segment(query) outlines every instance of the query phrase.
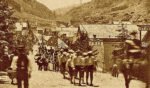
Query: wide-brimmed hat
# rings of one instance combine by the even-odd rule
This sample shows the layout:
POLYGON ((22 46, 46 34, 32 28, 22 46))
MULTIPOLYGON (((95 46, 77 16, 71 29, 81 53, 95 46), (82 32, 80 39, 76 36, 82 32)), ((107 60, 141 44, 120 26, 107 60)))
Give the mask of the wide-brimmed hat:
POLYGON ((77 53, 81 52, 79 49, 75 52, 77 53))
POLYGON ((73 53, 75 52, 71 49, 67 52, 72 53, 73 53))
POLYGON ((89 54, 85 52, 86 53, 81 54, 84 56, 87 56, 89 54))
POLYGON ((88 54, 92 54, 93 52, 94 51, 89 51, 88 54))
POLYGON ((93 51, 89 51, 88 54, 89 55, 93 55, 93 51))
POLYGON ((63 53, 65 56, 67 52, 63 52, 63 53))

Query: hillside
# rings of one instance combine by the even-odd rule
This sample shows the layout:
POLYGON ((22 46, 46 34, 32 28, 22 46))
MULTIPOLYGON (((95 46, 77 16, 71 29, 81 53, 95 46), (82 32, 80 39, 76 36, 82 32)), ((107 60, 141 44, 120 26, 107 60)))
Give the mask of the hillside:
POLYGON ((14 8, 15 12, 13 15, 14 16, 18 18, 22 18, 23 20, 36 21, 41 23, 42 20, 43 22, 44 23, 50 23, 47 21, 54 18, 53 12, 52 14, 52 10, 51 12, 47 7, 40 3, 35 0, 8 0, 8 4, 14 8))
POLYGON ((93 24, 98 23, 96 24, 111 23, 113 21, 130 21, 136 23, 147 22, 150 20, 148 19, 150 16, 150 4, 149 0, 92 0, 91 2, 84 4, 83 5, 72 9, 65 14, 65 18, 67 16, 68 18, 74 22, 78 22, 85 23, 93 24))
POLYGON ((76 4, 74 5, 68 6, 61 8, 57 8, 59 9, 54 10, 57 15, 62 15, 66 13, 72 9, 78 7, 80 5, 76 4))

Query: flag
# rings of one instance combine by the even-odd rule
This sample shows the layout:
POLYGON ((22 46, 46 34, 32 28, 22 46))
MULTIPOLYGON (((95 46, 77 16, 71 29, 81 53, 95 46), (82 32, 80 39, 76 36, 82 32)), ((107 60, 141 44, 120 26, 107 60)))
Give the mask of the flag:
POLYGON ((60 39, 58 39, 58 48, 68 48, 68 46, 65 42, 60 39))
POLYGON ((77 40, 78 39, 81 37, 81 31, 79 26, 78 29, 77 34, 73 36, 73 42, 74 44, 77 40))

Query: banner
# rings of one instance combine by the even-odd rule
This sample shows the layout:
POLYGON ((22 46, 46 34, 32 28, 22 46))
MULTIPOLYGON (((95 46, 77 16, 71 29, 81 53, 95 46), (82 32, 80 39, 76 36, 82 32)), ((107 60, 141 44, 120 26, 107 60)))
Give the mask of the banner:
POLYGON ((60 39, 58 39, 58 48, 68 48, 68 46, 65 42, 60 39))

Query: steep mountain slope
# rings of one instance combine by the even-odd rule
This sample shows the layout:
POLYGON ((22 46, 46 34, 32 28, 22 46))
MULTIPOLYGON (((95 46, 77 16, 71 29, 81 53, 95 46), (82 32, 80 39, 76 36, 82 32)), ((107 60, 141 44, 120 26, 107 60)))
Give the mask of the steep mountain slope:
POLYGON ((54 17, 53 12, 52 14, 52 10, 51 12, 47 7, 40 3, 35 0, 7 0, 9 5, 11 5, 15 10, 14 16, 18 18, 26 19, 28 20, 35 21, 35 20, 40 22, 42 20, 46 20, 44 21, 51 19, 55 18, 54 17))
POLYGON ((61 8, 57 8, 59 9, 54 10, 57 15, 62 15, 66 13, 72 9, 78 7, 80 5, 76 4, 74 5, 68 6, 61 8))
POLYGON ((124 21, 131 21, 135 23, 139 23, 145 21, 143 22, 148 22, 148 19, 146 18, 150 17, 150 4, 149 0, 92 0, 92 1, 83 5, 79 7, 77 7, 71 10, 67 13, 66 14, 70 20, 75 21, 77 21, 83 23, 92 23, 90 24, 97 23, 109 23, 113 21, 123 20, 124 21))

